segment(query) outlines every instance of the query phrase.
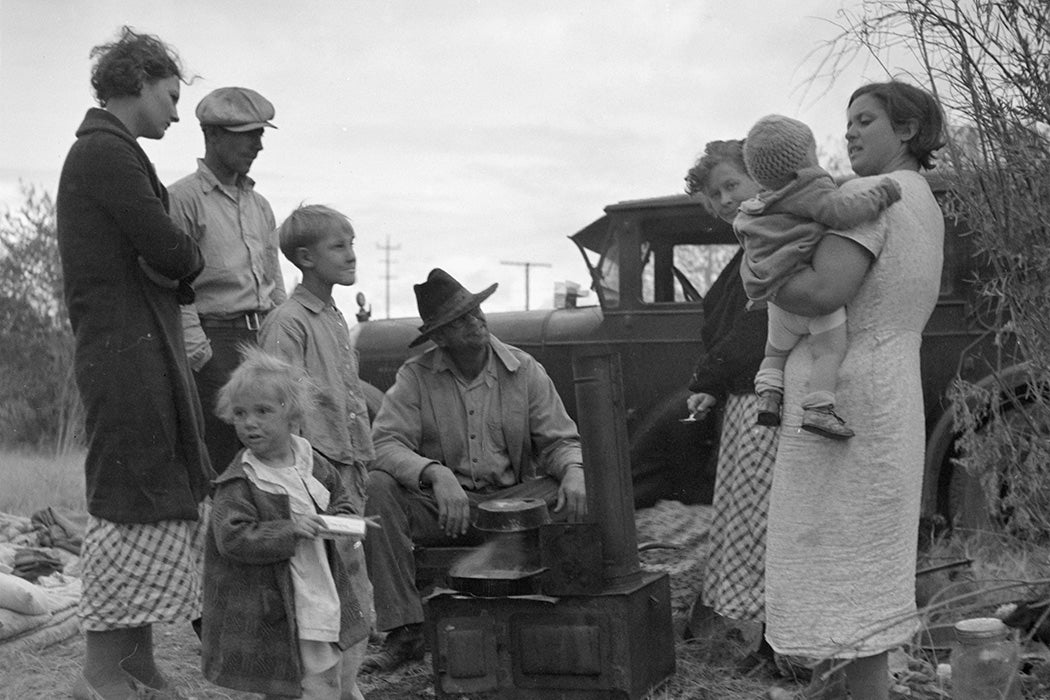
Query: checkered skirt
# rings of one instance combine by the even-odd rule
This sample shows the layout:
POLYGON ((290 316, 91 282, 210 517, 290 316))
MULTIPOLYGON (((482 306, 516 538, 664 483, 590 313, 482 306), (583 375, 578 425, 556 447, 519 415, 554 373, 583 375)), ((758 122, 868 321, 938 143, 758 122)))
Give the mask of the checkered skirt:
POLYGON ((758 405, 757 395, 729 395, 726 402, 720 443, 713 506, 714 513, 711 528, 711 548, 705 572, 702 591, 703 602, 719 614, 734 620, 764 620, 764 570, 767 512, 777 442, 778 430, 754 424, 758 405))
POLYGON ((82 570, 82 594, 78 611, 83 631, 100 631, 147 626, 154 623, 196 619, 201 615, 204 540, 210 507, 201 503, 199 521, 171 520, 142 524, 117 523, 89 516, 81 554, 82 570))

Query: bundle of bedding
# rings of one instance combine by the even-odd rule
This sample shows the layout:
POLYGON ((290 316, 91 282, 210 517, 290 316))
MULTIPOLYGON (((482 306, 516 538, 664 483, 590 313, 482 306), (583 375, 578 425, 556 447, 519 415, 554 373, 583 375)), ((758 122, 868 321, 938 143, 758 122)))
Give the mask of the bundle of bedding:
POLYGON ((0 649, 4 652, 22 649, 39 649, 66 639, 78 632, 76 610, 80 596, 79 561, 70 544, 77 535, 74 523, 61 515, 55 520, 53 509, 46 509, 29 518, 0 513, 0 649))

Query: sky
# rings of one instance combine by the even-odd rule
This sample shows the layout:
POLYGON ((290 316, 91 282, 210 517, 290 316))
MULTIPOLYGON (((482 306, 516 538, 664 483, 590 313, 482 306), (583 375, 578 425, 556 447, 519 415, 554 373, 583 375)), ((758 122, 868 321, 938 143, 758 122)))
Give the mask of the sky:
MULTIPOLYGON (((487 311, 551 306, 555 282, 569 280, 589 286, 584 261, 568 237, 598 217, 611 202, 682 192, 684 175, 708 140, 742 137, 753 122, 769 113, 786 114, 811 124, 823 154, 841 159, 846 101, 852 90, 867 81, 887 79, 877 66, 857 65, 830 80, 812 81, 822 44, 840 32, 841 12, 859 8, 856 0, 328 0, 0 0, 0 211, 19 206, 22 182, 55 193, 60 167, 86 109, 95 105, 89 84, 91 47, 114 39, 121 24, 158 36, 176 48, 193 83, 181 86, 180 117, 162 140, 139 140, 166 185, 193 171, 204 144, 193 108, 212 89, 235 84, 255 89, 275 103, 276 117, 250 174, 280 221, 300 203, 328 204, 349 215, 357 232, 358 284, 336 292, 336 302, 352 323, 357 291, 366 294, 375 318, 417 315, 412 285, 423 281, 432 267, 443 267, 473 292, 498 281, 500 290, 484 304, 487 311)), ((295 285, 298 272, 286 264, 286 284, 295 285)))

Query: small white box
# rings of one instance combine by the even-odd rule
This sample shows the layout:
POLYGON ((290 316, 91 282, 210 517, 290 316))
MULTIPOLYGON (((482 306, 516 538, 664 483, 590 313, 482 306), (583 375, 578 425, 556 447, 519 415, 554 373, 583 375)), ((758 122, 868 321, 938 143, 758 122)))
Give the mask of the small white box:
POLYGON ((351 515, 323 515, 319 515, 325 523, 325 528, 322 532, 322 537, 356 537, 363 538, 365 534, 367 523, 363 517, 351 515))

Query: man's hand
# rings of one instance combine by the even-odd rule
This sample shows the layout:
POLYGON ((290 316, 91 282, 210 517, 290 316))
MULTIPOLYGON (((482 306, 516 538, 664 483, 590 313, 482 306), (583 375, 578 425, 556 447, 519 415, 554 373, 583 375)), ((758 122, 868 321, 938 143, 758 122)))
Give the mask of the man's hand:
POLYGON ((470 512, 469 501, 464 490, 452 471, 445 466, 434 463, 426 467, 424 473, 427 477, 439 509, 438 524, 443 530, 447 536, 454 537, 466 534, 470 525, 470 512))
POLYGON ((556 504, 554 510, 559 512, 568 507, 568 522, 580 522, 584 520, 587 514, 587 504, 584 471, 579 465, 571 465, 566 470, 561 480, 556 504))

